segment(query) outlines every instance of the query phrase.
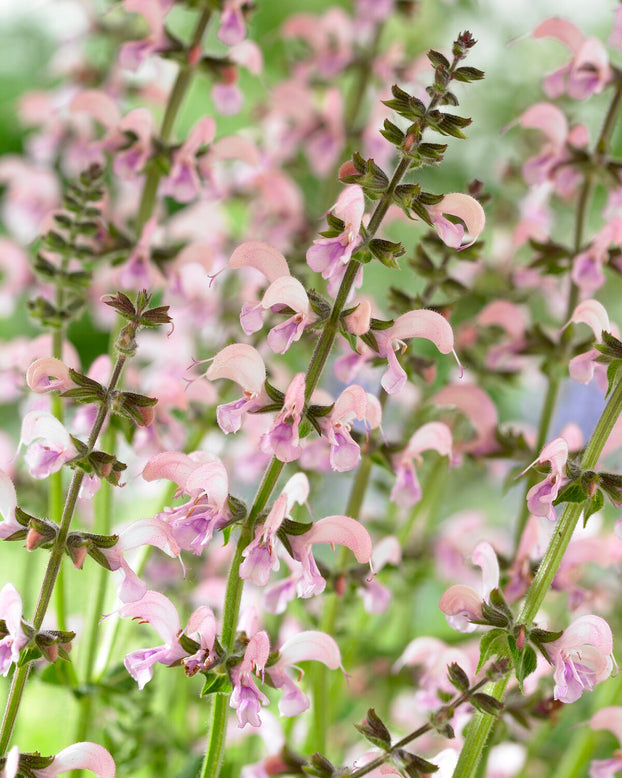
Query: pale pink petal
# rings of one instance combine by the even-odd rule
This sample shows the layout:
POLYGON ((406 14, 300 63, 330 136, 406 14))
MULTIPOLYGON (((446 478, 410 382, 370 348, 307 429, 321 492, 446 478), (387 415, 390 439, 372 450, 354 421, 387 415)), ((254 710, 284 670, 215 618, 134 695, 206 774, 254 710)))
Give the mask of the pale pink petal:
POLYGON ((593 715, 590 721, 590 727, 594 730, 606 729, 616 736, 620 744, 622 744, 622 707, 618 706, 611 706, 600 709, 597 713, 593 715))
POLYGON ((190 156, 194 156, 201 146, 208 144, 214 137, 216 130, 216 124, 214 118, 209 116, 201 119, 194 125, 181 149, 183 153, 190 156))
POLYGON ((481 389, 474 385, 456 385, 446 386, 436 394, 434 399, 437 405, 447 405, 456 407, 465 414, 475 429, 476 433, 475 439, 460 444, 460 450, 475 453, 480 453, 493 450, 496 446, 495 432, 498 420, 496 407, 488 395, 481 389))
POLYGON ((211 502, 216 503, 221 510, 228 497, 228 477, 226 469, 220 460, 214 459, 214 460, 201 465, 194 470, 188 477, 186 484, 186 490, 190 493, 204 492, 208 493, 211 502))
MULTIPOLYGON (((485 213, 481 205, 475 198, 463 193, 451 193, 445 196, 438 204, 431 206, 428 210, 433 223, 445 213, 459 218, 464 222, 471 237, 471 241, 463 245, 456 245, 452 238, 446 240, 436 224, 441 239, 449 245, 455 248, 465 248, 475 243, 485 226, 485 213)), ((447 223, 441 226, 448 229, 450 224, 447 220, 441 220, 447 223)))
POLYGON ((553 17, 546 20, 536 27, 533 33, 534 38, 551 37, 558 39, 574 52, 578 51, 585 37, 575 25, 565 19, 558 17, 553 17))
POLYGON ((72 100, 70 104, 70 112, 83 112, 88 114, 105 127, 110 130, 114 128, 119 122, 121 118, 120 112, 115 102, 110 96, 103 92, 96 90, 86 90, 76 95, 72 100))
POLYGON ((2 516, 5 522, 10 521, 14 521, 15 511, 17 504, 16 490, 12 480, 5 471, 0 470, 0 516, 2 516))
POLYGON ((262 357, 256 349, 246 344, 232 344, 221 350, 214 358, 205 375, 210 380, 215 380, 221 378, 227 378, 236 382, 245 391, 257 396, 261 392, 266 378, 266 370, 262 357))
POLYGON ((43 778, 52 778, 60 773, 72 770, 89 770, 101 778, 115 778, 115 764, 109 752, 101 746, 90 742, 79 742, 68 747, 59 752, 50 766, 41 770, 37 770, 37 774, 43 778))
POLYGON ((160 635, 167 645, 173 644, 180 629, 179 617, 176 609, 172 602, 165 596, 153 590, 148 590, 140 600, 127 603, 119 609, 119 616, 126 618, 139 619, 144 622, 148 622, 160 635))
POLYGON ((542 102, 532 106, 523 113, 518 121, 522 127, 529 129, 538 129, 542 131, 557 148, 561 148, 565 144, 568 133, 568 123, 564 113, 556 106, 550 103, 542 102))
POLYGON ((300 313, 308 317, 309 309, 309 302, 307 294, 301 282, 289 275, 284 275, 274 280, 267 289, 262 300, 262 305, 265 309, 269 309, 274 305, 285 305, 291 308, 295 313, 300 313))
POLYGON ((316 660, 321 662, 331 669, 338 669, 341 665, 341 655, 338 645, 332 637, 320 631, 308 630, 299 633, 286 640, 279 650, 280 657, 279 662, 289 666, 295 665, 302 661, 316 660))
POLYGON ((172 481, 183 489, 190 474, 196 469, 197 463, 186 454, 174 451, 168 451, 154 455, 146 464, 142 474, 143 478, 147 481, 150 481, 165 478, 172 481))
POLYGON ((368 563, 371 557, 372 547, 371 539, 366 529, 355 519, 341 515, 332 515, 315 522, 312 527, 304 536, 306 544, 324 543, 344 545, 352 551, 359 563, 368 563))
POLYGON ((232 159, 241 161, 250 166, 255 167, 259 165, 261 161, 261 156, 258 148, 252 141, 238 136, 226 136, 215 141, 212 145, 210 151, 210 160, 217 161, 228 159, 232 159))
POLYGON ((452 352, 454 347, 454 340, 453 331, 448 321, 440 314, 434 311, 426 309, 411 311, 398 317, 389 331, 391 340, 403 340, 418 337, 425 338, 433 342, 441 353, 446 354, 452 352))
POLYGON ((390 535, 384 537, 374 545, 371 560, 372 569, 377 572, 383 568, 386 564, 397 565, 400 563, 402 556, 402 550, 401 545, 397 537, 390 535))
POLYGON ((372 306, 369 300, 364 298, 358 301, 357 307, 352 313, 345 317, 344 321, 347 331, 355 335, 361 335, 367 332, 370 327, 372 315, 372 306))
POLYGON ((486 326, 496 325, 502 328, 514 339, 518 339, 523 336, 528 323, 525 313, 521 307, 513 303, 506 300, 497 300, 485 306, 477 317, 476 321, 479 325, 486 326))
POLYGON ((477 625, 470 623, 474 620, 482 620, 482 597, 471 587, 460 584, 451 587, 444 592, 439 603, 439 608, 446 616, 451 627, 462 632, 471 632, 475 630, 477 625))
POLYGON ((451 456, 452 446, 453 440, 451 432, 448 426, 441 422, 430 422, 421 426, 413 435, 401 455, 411 458, 415 457, 423 451, 430 450, 435 450, 442 456, 451 456))
POLYGON ((560 638, 552 644, 562 649, 587 645, 591 645, 604 655, 609 655, 613 650, 613 639, 611 629, 606 621, 600 617, 592 614, 579 617, 566 628, 560 638))
POLYGON ((30 389, 36 392, 44 392, 54 390, 65 391, 75 385, 69 374, 69 369, 61 360, 50 357, 38 359, 29 366, 26 376, 26 381, 30 389))
POLYGON ((282 276, 290 275, 287 261, 281 252, 266 242, 255 240, 250 240, 239 245, 230 256, 227 265, 231 268, 236 269, 244 267, 250 267, 259 270, 271 282, 282 276))
POLYGON ((304 504, 308 498, 310 487, 307 476, 300 472, 293 475, 286 483, 283 488, 282 493, 287 496, 288 506, 289 511, 295 503, 304 504))
POLYGON ((365 199, 363 191, 360 186, 355 184, 346 187, 338 197, 335 205, 332 210, 333 214, 338 218, 344 221, 348 235, 348 240, 352 241, 359 231, 365 208, 365 199))
POLYGON ((72 445, 70 436, 66 429, 61 422, 47 411, 31 411, 25 415, 22 421, 21 441, 27 445, 38 439, 43 439, 48 442, 60 445, 67 449, 72 445))
POLYGON ((480 567, 482 571, 482 594, 486 599, 491 591, 499 586, 499 575, 500 573, 498 559, 493 547, 486 541, 479 542, 473 551, 472 558, 473 563, 480 567))
POLYGON ((610 331, 611 327, 607 311, 601 303, 594 299, 587 299, 578 304, 571 317, 570 321, 576 323, 585 323, 592 329, 597 342, 602 342, 602 331, 610 331))

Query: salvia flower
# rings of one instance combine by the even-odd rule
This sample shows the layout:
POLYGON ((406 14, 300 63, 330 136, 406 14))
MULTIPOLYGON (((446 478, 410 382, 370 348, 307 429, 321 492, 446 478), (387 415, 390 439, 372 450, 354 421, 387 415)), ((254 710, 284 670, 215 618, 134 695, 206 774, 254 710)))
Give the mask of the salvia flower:
MULTIPOLYGON (((289 668, 295 668, 300 661, 316 660, 321 662, 330 669, 338 669, 341 665, 341 655, 338 647, 333 638, 322 632, 310 630, 301 632, 286 640, 279 650, 279 659, 265 669, 274 687, 283 691, 283 695, 279 702, 279 712, 284 716, 296 716, 308 709, 310 703, 308 698, 297 685, 288 673, 289 668)), ((299 677, 303 674, 299 670, 299 677)))
POLYGON ((457 249, 463 249, 473 245, 485 227, 485 214, 483 208, 475 198, 463 193, 451 193, 444 196, 440 202, 427 208, 432 223, 442 241, 449 247, 457 249), (464 243, 465 230, 463 226, 450 221, 445 218, 445 214, 457 217, 463 221, 471 238, 470 242, 464 243))
POLYGON ((18 592, 12 584, 8 583, 0 591, 0 617, 5 623, 7 634, 0 639, 0 674, 5 677, 8 675, 11 665, 19 660, 20 652, 30 640, 22 628, 22 601, 18 592))
POLYGON ((144 39, 129 41, 122 45, 119 55, 119 65, 135 72, 145 60, 149 56, 167 48, 170 43, 164 26, 164 18, 174 3, 174 0, 123 0, 123 5, 126 11, 137 13, 143 16, 149 29, 149 35, 144 39))
POLYGON ((321 273, 323 278, 329 280, 329 289, 331 293, 335 292, 345 272, 345 268, 351 258, 353 253, 361 243, 360 230, 365 208, 365 200, 362 188, 357 185, 350 185, 345 188, 339 196, 335 205, 332 210, 333 215, 343 221, 345 226, 343 232, 336 237, 316 239, 307 252, 306 257, 309 266, 313 271, 321 273))
MULTIPOLYGON (((53 757, 48 757, 52 762, 45 768, 34 768, 28 763, 28 775, 34 778, 53 778, 62 773, 75 770, 88 770, 101 778, 115 778, 116 770, 114 761, 108 751, 100 745, 90 742, 77 742, 62 750, 53 757)), ((18 747, 14 745, 7 755, 3 771, 0 774, 4 778, 14 778, 26 774, 21 771, 20 754, 18 747)), ((24 762, 28 759, 29 754, 24 754, 24 762)))
POLYGON ((290 462, 299 458, 301 451, 299 432, 299 427, 304 409, 305 399, 305 373, 298 373, 292 380, 286 392, 282 409, 277 415, 270 429, 261 438, 260 445, 263 452, 272 454, 278 459, 284 462, 290 462))
POLYGON ((270 645, 268 636, 265 631, 260 631, 251 637, 241 662, 233 667, 230 673, 233 687, 229 705, 236 710, 239 727, 244 727, 247 723, 254 727, 261 727, 261 721, 259 714, 262 705, 266 705, 270 702, 264 693, 258 688, 252 674, 253 670, 263 676, 270 652, 270 645))
POLYGON ((26 376, 26 383, 31 390, 37 393, 43 393, 56 390, 65 391, 76 386, 70 377, 69 368, 61 360, 50 357, 36 359, 28 369, 26 376))
POLYGON ((263 311, 270 310, 275 313, 292 310, 293 314, 283 322, 270 329, 267 339, 269 347, 276 353, 282 354, 286 352, 292 343, 299 340, 305 328, 317 318, 311 308, 307 294, 303 286, 297 279, 289 275, 279 277, 269 285, 261 301, 259 310, 254 306, 245 306, 242 311, 241 320, 242 326, 246 334, 251 334, 259 329, 262 323, 260 318, 263 311), (254 316, 250 315, 251 311, 256 312, 254 316))
POLYGON ((380 356, 387 359, 388 367, 381 380, 381 385, 388 394, 395 394, 401 391, 407 381, 407 374, 399 363, 395 352, 400 348, 402 352, 406 347, 405 340, 421 337, 433 342, 442 354, 454 353, 454 340, 453 331, 448 321, 440 314, 427 308, 406 313, 398 317, 390 328, 379 330, 374 330, 380 356))
POLYGON ((30 473, 34 478, 41 479, 45 478, 61 469, 64 463, 74 458, 78 453, 70 435, 61 422, 48 412, 42 411, 31 411, 25 415, 22 421, 21 440, 27 447, 24 458, 29 468, 30 473))
POLYGON ((558 494, 566 474, 566 465, 568 458, 568 442, 562 437, 558 437, 546 445, 542 450, 537 460, 538 464, 549 463, 551 470, 544 480, 533 486, 527 493, 527 506, 534 515, 547 517, 551 521, 556 521, 557 517, 553 503, 558 494))
MULTIPOLYGON (((619 743, 622 744, 622 707, 616 706, 611 706, 600 709, 597 713, 593 715, 590 721, 590 725, 591 729, 596 730, 605 729, 609 731, 617 738, 619 743)), ((617 750, 611 758, 607 759, 592 761, 589 774, 590 778, 612 778, 622 772, 622 751, 617 750)))
POLYGON ((347 546, 354 554, 358 562, 362 564, 367 564, 371 560, 372 546, 371 539, 366 529, 355 519, 341 515, 333 515, 314 522, 310 530, 303 534, 288 536, 294 559, 302 564, 302 574, 297 583, 298 595, 302 598, 309 598, 324 591, 326 582, 320 573, 313 555, 312 548, 315 543, 329 543, 333 548, 335 544, 347 546))
POLYGON ((572 703, 579 699, 585 690, 591 691, 595 685, 607 679, 615 668, 612 656, 613 640, 611 629, 605 620, 595 615, 586 615, 578 618, 565 630, 560 638, 553 642, 547 644, 547 650, 555 667, 554 676, 555 683, 554 698, 565 703, 572 703))
MULTIPOLYGON (((157 454, 149 460, 143 471, 143 478, 148 481, 164 478, 174 481, 179 487, 180 493, 188 494, 189 500, 182 505, 174 508, 168 508, 157 516, 173 529, 174 538, 180 548, 199 554, 210 541, 214 532, 222 528, 228 523, 230 516, 228 504, 228 476, 225 467, 217 457, 204 452, 195 452, 189 455, 174 451, 157 454)), ((160 547, 166 547, 166 543, 160 547)))
POLYGON ((544 86, 545 91, 550 98, 555 98, 567 92, 571 98, 582 100, 593 94, 601 93, 612 77, 612 73, 607 52, 601 41, 592 37, 585 37, 577 27, 567 20, 557 17, 544 20, 533 32, 534 38, 552 37, 557 39, 571 50, 573 57, 567 65, 551 74, 545 79, 544 86))
POLYGON ((447 425, 441 422, 430 422, 421 426, 410 439, 404 450, 399 453, 393 460, 396 478, 390 497, 391 501, 404 508, 413 507, 421 498, 422 493, 414 466, 414 462, 420 463, 422 451, 435 450, 441 456, 451 457, 452 449, 452 435, 447 425))
POLYGON ((493 547, 488 543, 482 540, 475 548, 472 555, 472 562, 481 568, 482 572, 481 588, 479 592, 471 587, 461 584, 455 585, 446 590, 440 601, 439 606, 445 615, 450 626, 461 632, 473 632, 478 626, 472 622, 482 619, 482 603, 487 600, 492 590, 499 586, 499 566, 497 557, 493 547))
POLYGON ((323 417, 319 417, 318 422, 323 434, 327 439, 330 445, 329 461, 332 469, 339 472, 344 472, 354 469, 359 463, 361 456, 360 448, 350 435, 353 422, 357 419, 364 422, 371 430, 380 426, 382 412, 380 404, 376 397, 366 392, 361 386, 351 385, 345 389, 337 399, 330 413, 323 417))
POLYGON ((208 669, 211 661, 210 654, 214 645, 216 633, 215 617, 209 608, 203 605, 192 614, 184 633, 200 644, 196 653, 192 655, 181 645, 178 639, 181 634, 180 620, 176 609, 168 597, 149 589, 141 599, 124 604, 119 611, 120 616, 139 620, 150 624, 165 642, 161 645, 150 649, 140 649, 129 653, 124 660, 125 667, 137 683, 141 691, 153 676, 153 666, 158 663, 169 666, 182 661, 188 675, 193 675, 201 669, 208 669))
POLYGON ((15 487, 9 475, 4 471, 0 469, 0 515, 3 519, 0 525, 0 539, 9 539, 17 533, 25 533, 25 527, 16 520, 17 497, 15 487))
POLYGON ((217 127, 212 117, 204 117, 197 122, 182 145, 173 152, 171 169, 163 184, 162 193, 172 197, 180 203, 189 203, 199 196, 201 189, 201 184, 197 166, 198 162, 197 155, 201 148, 212 141, 217 127))
POLYGON ((226 434, 239 431, 241 425, 241 421, 244 414, 258 410, 268 401, 264 388, 266 373, 265 365, 258 351, 248 344, 232 344, 221 350, 214 358, 205 375, 208 380, 215 380, 221 378, 227 378, 236 382, 243 389, 243 395, 241 399, 217 407, 217 421, 220 428, 226 434))
POLYGON ((279 569, 279 560, 275 548, 277 533, 284 519, 287 518, 295 504, 302 504, 307 500, 309 492, 309 485, 307 477, 302 473, 298 473, 291 477, 284 487, 282 492, 275 501, 264 523, 256 529, 254 539, 244 550, 242 554, 244 559, 240 567, 240 577, 251 581, 258 586, 265 586, 268 582, 271 571, 279 569))

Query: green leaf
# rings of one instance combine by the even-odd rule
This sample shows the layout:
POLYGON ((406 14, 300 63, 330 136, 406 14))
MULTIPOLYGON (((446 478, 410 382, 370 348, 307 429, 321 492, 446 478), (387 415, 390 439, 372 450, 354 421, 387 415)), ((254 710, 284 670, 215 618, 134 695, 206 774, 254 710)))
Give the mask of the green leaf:
POLYGON ((200 697, 216 693, 229 693, 231 690, 231 685, 228 676, 220 673, 206 673, 206 679, 200 693, 200 697))
POLYGON ((508 657, 507 634, 505 630, 498 628, 494 628, 484 635, 480 642, 480 657, 476 672, 479 672, 486 662, 494 656, 504 657, 508 657))
POLYGON ((583 520, 584 528, 591 515, 601 510, 604 504, 604 498, 602 490, 597 490, 591 498, 589 499, 584 507, 583 520))
POLYGON ((578 480, 576 480, 567 485, 558 495, 556 499, 552 502, 555 506, 565 502, 572 503, 583 503, 588 497, 588 495, 583 488, 578 480))

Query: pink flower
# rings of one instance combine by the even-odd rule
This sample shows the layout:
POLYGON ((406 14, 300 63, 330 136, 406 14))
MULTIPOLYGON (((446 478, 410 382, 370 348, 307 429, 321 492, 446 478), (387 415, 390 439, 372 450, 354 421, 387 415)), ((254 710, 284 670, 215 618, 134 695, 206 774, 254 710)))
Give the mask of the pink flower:
POLYGON ((184 664, 187 675, 193 675, 200 670, 206 670, 213 664, 211 656, 216 637, 216 623, 214 615, 207 606, 201 606, 193 612, 183 633, 200 644, 197 652, 192 655, 180 645, 178 638, 181 633, 179 617, 173 603, 165 596, 149 589, 141 599, 123 605, 119 611, 120 617, 127 617, 149 623, 165 641, 163 645, 150 649, 143 649, 130 652, 125 658, 124 663, 127 670, 137 683, 141 691, 153 675, 153 665, 159 663, 168 666, 180 661, 184 664))
POLYGON ((123 5, 126 11, 142 14, 149 28, 150 34, 144 39, 126 42, 122 45, 119 55, 119 64, 124 68, 136 71, 148 56, 166 49, 170 43, 164 26, 164 18, 174 3, 174 0, 123 0, 123 5))
POLYGON ((395 394, 401 391, 407 379, 406 373, 400 365, 395 354, 396 349, 405 350, 406 346, 404 340, 421 337, 433 342, 442 354, 454 353, 454 340, 452 327, 445 318, 435 311, 424 309, 419 309, 399 316, 391 327, 383 330, 373 330, 377 342, 379 355, 387 359, 388 367, 381 380, 381 385, 388 394, 395 394))
POLYGON ((576 125, 569 131, 567 119, 561 110, 551 103, 541 102, 532 106, 523 113, 519 120, 522 127, 530 129, 538 129, 545 135, 549 142, 538 155, 529 159, 523 166, 523 177, 530 186, 539 185, 549 180, 554 181, 556 190, 563 196, 571 194, 580 178, 580 174, 569 164, 573 157, 569 146, 580 148, 586 146, 588 142, 587 131, 583 125, 576 125))
POLYGON ((50 413, 43 411, 31 411, 25 415, 22 421, 21 442, 28 446, 24 457, 32 477, 42 479, 61 469, 64 463, 74 458, 78 452, 63 424, 50 413))
POLYGON ((577 27, 567 20, 557 17, 544 20, 533 32, 534 38, 551 37, 556 38, 570 49, 573 55, 570 63, 547 77, 544 83, 545 91, 550 98, 555 98, 566 92, 574 99, 584 100, 591 95, 600 93, 613 77, 606 49, 598 39, 591 37, 585 37, 577 27))
POLYGON ((317 318, 311 308, 307 294, 302 284, 296 279, 288 274, 274 280, 268 288, 259 304, 247 304, 243 307, 240 319, 242 327, 247 335, 257 331, 262 325, 261 315, 263 311, 270 310, 277 313, 284 309, 291 309, 294 314, 270 330, 267 338, 269 347, 276 353, 282 354, 286 352, 292 343, 299 340, 305 328, 317 318))
POLYGON ((577 619, 566 629, 558 640, 546 645, 555 668, 554 677, 555 681, 554 698, 565 703, 571 703, 580 698, 584 690, 591 691, 595 685, 607 679, 612 673, 614 666, 612 657, 613 643, 611 629, 605 620, 595 615, 585 615, 577 619))
POLYGON ((180 148, 173 152, 171 169, 163 184, 162 193, 171 197, 182 203, 188 203, 192 201, 201 193, 201 183, 197 169, 197 155, 201 148, 213 140, 216 129, 215 120, 211 117, 204 117, 197 122, 180 148))
MULTIPOLYGON (((597 300, 587 299, 578 304, 569 322, 586 324, 592 329, 596 343, 601 343, 603 331, 610 332, 617 336, 617 327, 611 325, 606 309, 597 300)), ((601 355, 595 347, 577 355, 569 361, 569 376, 580 383, 589 384, 596 375, 600 387, 605 391, 607 387, 606 367, 595 360, 601 355)))
POLYGON ((4 471, 0 469, 0 514, 3 520, 0 524, 0 539, 9 539, 17 533, 26 533, 26 528, 19 523, 16 518, 15 513, 17 506, 17 499, 15 487, 9 475, 4 471))
MULTIPOLYGON (((339 649, 333 638, 322 632, 309 630, 301 632, 288 639, 280 648, 278 661, 267 668, 268 675, 273 685, 284 692, 279 702, 279 710, 282 716, 297 716, 309 707, 309 701, 307 697, 291 678, 287 671, 302 661, 316 660, 321 662, 330 669, 338 669, 341 665, 341 657, 339 649)), ((303 674, 299 670, 299 678, 303 674)))
POLYGON ((435 450, 441 456, 447 456, 451 458, 452 444, 452 435, 447 425, 441 422, 430 422, 421 426, 410 439, 404 450, 397 455, 393 460, 396 476, 396 480, 389 499, 401 507, 406 508, 413 506, 421 499, 421 488, 419 484, 414 466, 414 461, 420 464, 421 459, 420 454, 427 450, 435 450))
POLYGON ((243 41, 246 35, 246 27, 243 14, 241 10, 246 0, 226 0, 223 4, 219 29, 217 35, 218 39, 227 45, 232 46, 243 41))
POLYGON ((331 293, 335 293, 353 253, 361 243, 360 230, 365 207, 365 200, 362 188, 356 184, 346 187, 339 196, 335 205, 332 210, 332 215, 344 222, 344 228, 342 233, 336 237, 316 239, 313 244, 307 251, 306 257, 308 265, 313 271, 321 273, 323 278, 329 280, 329 288, 331 293))
POLYGON ((69 369, 61 360, 50 357, 38 359, 29 366, 26 377, 26 382, 30 389, 35 392, 40 393, 57 390, 61 391, 65 391, 76 386, 70 376, 69 369))
POLYGON ((329 543, 332 547, 336 544, 343 545, 351 549, 359 563, 364 564, 370 561, 372 549, 371 539, 366 529, 355 519, 341 515, 333 515, 314 522, 310 530, 301 535, 289 536, 290 545, 295 559, 302 564, 302 576, 297 583, 298 595, 303 598, 308 598, 324 591, 326 582, 320 573, 312 553, 312 545, 318 543, 329 543))
POLYGON ((542 464, 549 462, 551 469, 550 474, 542 481, 532 487, 527 494, 527 505, 531 513, 538 516, 545 516, 551 521, 556 521, 557 517, 553 503, 556 499, 566 474, 566 465, 568 457, 568 443, 564 438, 558 437, 545 446, 536 462, 542 464))
POLYGON ((361 386, 351 385, 344 390, 336 401, 333 408, 327 416, 319 417, 318 422, 330 445, 329 461, 332 469, 339 472, 344 472, 354 469, 359 463, 361 456, 359 445, 352 439, 350 432, 354 418, 362 421, 371 429, 379 428, 382 412, 378 399, 364 390, 361 386))
POLYGON ((444 196, 439 203, 429 206, 427 210, 433 225, 441 239, 447 246, 458 249, 466 248, 474 244, 485 227, 485 213, 479 202, 471 196, 461 193, 451 193, 444 196), (470 242, 463 244, 465 230, 463 226, 450 221, 444 217, 445 213, 457 217, 463 221, 471 238, 470 242))
POLYGON ((276 417, 269 431, 261 437, 260 446, 262 451, 272 454, 278 459, 284 462, 290 462, 296 460, 300 456, 301 450, 299 436, 299 427, 304 409, 305 401, 305 373, 298 373, 292 380, 286 392, 282 409, 276 417))
POLYGON ((109 548, 98 548, 99 553, 106 559, 109 571, 119 571, 118 590, 118 597, 123 602, 135 601, 141 598, 147 590, 147 586, 134 571, 125 558, 125 553, 136 548, 149 545, 158 548, 171 557, 178 557, 180 553, 180 548, 174 536, 174 531, 169 523, 157 517, 140 520, 131 524, 120 532, 117 543, 109 548))
POLYGON ((275 549, 277 534, 284 519, 288 517, 295 504, 303 504, 307 499, 309 491, 309 485, 307 477, 302 473, 298 473, 291 477, 274 503, 264 523, 256 529, 254 539, 244 550, 242 554, 244 559, 240 567, 240 578, 251 580, 256 586, 265 586, 268 582, 271 571, 279 569, 279 561, 275 549))
MULTIPOLYGON (((622 708, 618 706, 610 706, 600 709, 597 713, 593 715, 590 721, 590 727, 594 730, 605 729, 609 731, 617 738, 619 743, 622 743, 622 708)), ((611 758, 603 760, 596 760, 592 761, 589 774, 590 778, 613 778, 622 771, 622 753, 618 750, 611 758)))
POLYGON ((263 675, 270 652, 270 645, 268 636, 265 631, 260 631, 251 637, 241 662, 233 667, 231 671, 231 678, 233 685, 233 689, 230 700, 230 706, 236 710, 239 727, 244 727, 247 723, 254 727, 261 727, 261 721, 259 714, 262 705, 267 705, 270 701, 258 688, 252 676, 252 670, 263 675))
MULTIPOLYGON (((100 778, 115 778, 115 764, 108 751, 101 746, 90 742, 77 742, 57 753, 50 765, 44 768, 34 769, 29 765, 29 774, 36 778, 54 778, 61 773, 76 770, 89 770, 100 778)), ((15 746, 9 751, 2 774, 3 778, 15 778, 18 774, 20 760, 19 747, 15 746)))
POLYGON ((262 407, 267 400, 264 390, 264 384, 266 377, 265 365, 258 351, 251 346, 244 344, 233 344, 221 350, 214 358, 205 375, 208 380, 215 380, 221 378, 227 378, 239 384, 243 390, 243 397, 239 400, 217 407, 217 420, 221 430, 227 434, 231 432, 237 432, 241 426, 241 419, 245 413, 252 412, 262 407))
POLYGON ((18 592, 12 584, 8 583, 0 590, 0 618, 4 621, 7 633, 0 641, 0 675, 6 677, 12 664, 18 662, 21 650, 28 644, 29 639, 22 627, 22 601, 18 592))
POLYGON ((445 615, 450 626, 461 632, 473 632, 478 626, 470 622, 482 619, 482 602, 487 600, 492 590, 499 586, 499 566, 496 553, 489 543, 482 541, 475 548, 472 555, 472 562, 482 569, 482 578, 479 592, 468 586, 460 584, 453 586, 446 590, 440 601, 439 606, 445 615))
MULTIPOLYGON (((225 467, 218 458, 202 451, 189 455, 178 452, 164 452, 151 457, 143 471, 143 478, 148 481, 166 477, 178 484, 180 493, 188 494, 190 499, 185 503, 174 508, 168 508, 157 516, 173 528, 173 535, 179 546, 198 555, 211 540, 214 532, 220 530, 228 523, 230 516, 228 505, 228 476, 225 467)), ((165 542, 161 547, 167 547, 165 542)))

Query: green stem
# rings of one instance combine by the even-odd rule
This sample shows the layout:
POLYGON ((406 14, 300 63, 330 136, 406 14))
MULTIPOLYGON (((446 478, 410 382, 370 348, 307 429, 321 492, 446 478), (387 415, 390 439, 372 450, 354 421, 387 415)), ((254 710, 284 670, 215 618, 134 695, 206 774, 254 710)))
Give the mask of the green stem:
MULTIPOLYGON (((91 724, 91 718, 93 703, 93 698, 89 688, 93 680, 95 661, 98 645, 98 638, 101 627, 100 623, 104 609, 110 575, 104 567, 98 566, 95 572, 95 596, 89 604, 90 611, 86 621, 87 625, 83 650, 84 657, 83 668, 83 681, 87 688, 87 693, 80 699, 79 714, 75 742, 82 742, 86 740, 91 724)), ((104 480, 94 498, 94 507, 95 519, 93 531, 98 534, 107 535, 111 533, 113 503, 112 494, 112 485, 104 480)), ((114 449, 115 438, 114 429, 110 426, 103 436, 102 447, 108 452, 112 453, 114 449)))
MULTIPOLYGON (((84 470, 75 469, 65 503, 58 534, 53 544, 32 623, 35 631, 39 631, 46 615, 65 552, 66 542, 84 475, 84 470)), ((30 662, 15 669, 0 733, 0 756, 4 755, 10 741, 30 668, 30 662)), ((101 403, 87 443, 87 451, 92 451, 108 413, 108 403, 101 403)), ((119 355, 113 369, 108 388, 109 393, 114 390, 119 380, 126 359, 125 355, 119 355)))
MULTIPOLYGON (((160 138, 165 142, 170 139, 177 116, 191 82, 194 70, 191 65, 187 63, 182 65, 179 71, 168 100, 160 131, 160 138)), ((155 204, 158 185, 162 174, 160 167, 156 165, 150 165, 146 177, 138 210, 136 225, 137 231, 140 232, 153 213, 155 204)), ((189 50, 200 44, 211 16, 212 10, 206 9, 201 13, 190 45, 189 50)))
MULTIPOLYGON (((518 620, 528 628, 533 622, 552 583, 582 512, 582 504, 567 503, 557 527, 528 592, 518 620)), ((453 778, 471 778, 474 774, 494 722, 496 718, 478 712, 470 726, 453 778)), ((595 468, 598 458, 611 431, 622 410, 622 380, 616 386, 599 420, 584 454, 581 464, 581 470, 590 470, 595 468)), ((500 700, 510 677, 508 676, 494 684, 487 692, 500 700)))

